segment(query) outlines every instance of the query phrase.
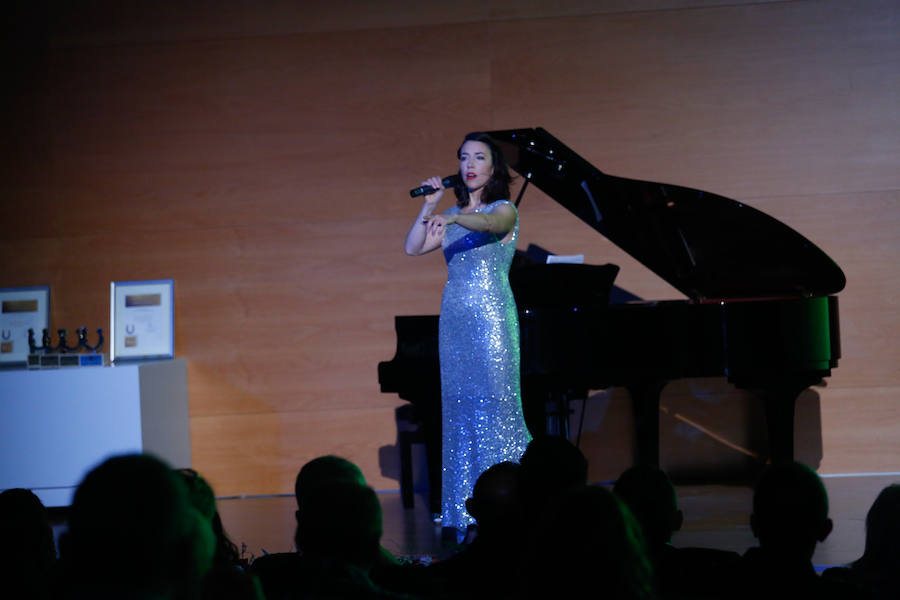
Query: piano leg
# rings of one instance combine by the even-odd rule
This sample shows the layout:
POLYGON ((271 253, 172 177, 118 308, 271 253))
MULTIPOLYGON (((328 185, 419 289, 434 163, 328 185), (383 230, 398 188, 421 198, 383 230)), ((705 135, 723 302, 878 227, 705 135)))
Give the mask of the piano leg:
POLYGON ((667 380, 651 380, 643 382, 630 384, 626 386, 631 398, 635 429, 635 464, 643 464, 655 466, 659 466, 659 400, 661 392, 668 382, 667 380))
POLYGON ((771 462, 793 460, 794 454, 794 433, 795 405, 797 397, 806 389, 818 381, 819 379, 800 378, 780 380, 768 385, 763 389, 765 402, 765 409, 769 442, 769 457, 771 462))
POLYGON ((401 463, 401 495, 404 508, 409 509, 414 507, 413 470, 411 443, 424 443, 428 483, 428 501, 430 513, 437 515, 441 513, 441 476, 442 472, 441 435, 442 428, 439 398, 431 401, 414 404, 406 404, 396 408, 396 419, 398 426, 398 443, 400 447, 401 463))
POLYGON ((410 446, 411 442, 402 439, 410 435, 404 432, 401 436, 400 446, 401 464, 401 479, 400 484, 402 503, 404 509, 411 509, 414 505, 414 497, 412 467, 412 454, 410 446))
POLYGON ((422 411, 421 416, 425 429, 425 444, 428 479, 429 509, 433 515, 439 515, 441 510, 442 460, 442 426, 440 400, 438 400, 431 405, 429 410, 422 411))
POLYGON ((782 390, 766 390, 765 409, 769 442, 769 458, 772 463, 793 459, 793 433, 795 400, 796 396, 792 391, 782 390))
POLYGON ((769 459, 771 463, 794 459, 794 432, 795 406, 796 400, 802 392, 811 386, 821 381, 823 376, 829 375, 830 371, 821 373, 779 377, 763 382, 735 382, 738 387, 760 390, 764 396, 769 448, 769 459))

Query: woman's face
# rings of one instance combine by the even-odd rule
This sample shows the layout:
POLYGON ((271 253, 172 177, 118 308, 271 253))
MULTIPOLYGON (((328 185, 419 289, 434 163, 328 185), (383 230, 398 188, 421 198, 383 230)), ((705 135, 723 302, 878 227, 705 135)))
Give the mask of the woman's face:
POLYGON ((480 141, 468 140, 461 146, 459 154, 460 174, 469 190, 474 191, 482 188, 489 180, 493 173, 492 155, 488 145, 480 141))

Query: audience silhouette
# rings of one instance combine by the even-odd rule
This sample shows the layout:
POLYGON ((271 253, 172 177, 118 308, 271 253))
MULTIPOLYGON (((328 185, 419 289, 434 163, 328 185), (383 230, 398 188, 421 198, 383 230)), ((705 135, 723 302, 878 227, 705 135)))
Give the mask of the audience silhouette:
POLYGON ((627 469, 615 482, 613 491, 628 507, 639 523, 647 546, 647 557, 653 568, 658 596, 662 598, 719 598, 739 564, 740 554, 733 552, 703 548, 675 548, 671 543, 673 534, 681 528, 684 516, 678 506, 676 490, 668 476, 658 467, 647 465, 639 465, 627 469))
POLYGON ((216 504, 214 491, 207 481, 193 469, 179 469, 175 472, 180 476, 186 487, 191 504, 209 524, 215 538, 215 544, 211 570, 204 578, 202 593, 203 598, 211 600, 217 599, 228 600, 263 600, 262 590, 256 578, 243 570, 239 552, 235 544, 230 540, 225 532, 216 504))
POLYGON ((874 600, 900 599, 900 484, 893 484, 882 490, 867 513, 866 522, 866 534, 864 552, 860 558, 847 567, 837 567, 824 571, 823 578, 859 586, 868 591, 874 600))
POLYGON ((334 455, 324 455, 313 459, 303 465, 295 480, 295 496, 299 507, 302 503, 304 498, 324 486, 339 482, 347 482, 356 483, 363 486, 367 485, 364 475, 359 467, 347 459, 334 455))
POLYGON ((588 461, 577 447, 563 437, 545 435, 535 437, 529 444, 520 460, 520 494, 524 516, 527 522, 534 522, 540 518, 555 498, 569 490, 581 487, 587 484, 588 470, 588 461))
POLYGON ((520 595, 517 584, 526 536, 526 525, 523 520, 519 495, 519 465, 512 462, 501 462, 489 468, 478 477, 474 486, 472 497, 467 500, 466 507, 469 513, 476 521, 476 535, 473 541, 456 554, 429 567, 430 572, 441 579, 451 597, 495 599, 514 598, 520 595))
POLYGON ((311 460, 302 467, 295 480, 297 530, 295 536, 298 552, 269 554, 256 559, 249 567, 259 578, 267 600, 328 597, 322 587, 310 587, 313 580, 328 580, 355 597, 390 597, 408 592, 428 591, 431 587, 428 579, 402 565, 376 541, 373 557, 366 555, 368 548, 359 540, 370 539, 376 525, 379 541, 381 533, 381 510, 377 498, 367 485, 362 471, 352 462, 334 455, 324 455, 311 460), (329 518, 336 521, 335 527, 353 526, 358 530, 344 532, 350 540, 360 544, 356 556, 330 556, 324 529, 320 534, 317 523, 327 523, 329 518), (356 508, 348 507, 369 519, 341 521, 341 513, 330 509, 351 501, 360 504, 356 508), (377 515, 371 514, 372 506, 365 503, 370 496, 375 499, 377 515), (347 498, 337 498, 342 494, 347 494, 347 498))
POLYGON ((23 489, 8 489, 0 493, 0 545, 4 550, 3 558, 0 562, 0 597, 9 598, 37 599, 48 597, 49 587, 55 572, 56 552, 52 528, 44 505, 32 491, 23 489))
POLYGON ((78 487, 68 514, 68 529, 60 538, 60 560, 56 562, 52 531, 42 502, 27 489, 0 492, 0 541, 15 550, 3 562, 3 597, 29 598, 171 600, 291 600, 453 598, 487 599, 595 597, 614 600, 740 598, 872 598, 876 600, 900 597, 900 484, 886 487, 867 514, 865 553, 852 564, 817 575, 811 561, 817 543, 824 541, 832 530, 825 487, 815 471, 793 460, 767 466, 755 486, 750 524, 759 545, 740 554, 704 548, 674 548, 670 542, 684 521, 673 484, 662 469, 640 465, 624 471, 612 488, 587 485, 587 459, 564 438, 538 437, 528 446, 520 464, 503 461, 479 475, 466 507, 477 523, 475 539, 453 556, 425 568, 400 563, 381 547, 382 505, 356 464, 334 455, 322 456, 305 464, 295 480, 297 552, 262 556, 243 571, 238 550, 225 533, 210 484, 193 469, 174 470, 148 454, 112 457, 90 471, 78 487))
POLYGON ((154 598, 175 600, 201 598, 201 581, 211 567, 215 545, 214 536, 208 523, 191 504, 184 483, 164 462, 147 455, 125 455, 108 459, 88 473, 76 490, 68 518, 68 529, 60 538, 60 585, 54 597, 84 599, 154 598))
POLYGON ((301 554, 291 598, 387 598, 393 595, 378 588, 371 580, 370 573, 379 555, 382 530, 381 508, 377 497, 372 489, 354 482, 340 481, 318 487, 315 492, 305 495, 298 511, 297 546, 301 554))
POLYGON ((828 497, 822 481, 812 469, 798 462, 786 461, 771 465, 763 472, 754 489, 753 510, 750 521, 752 530, 759 543, 758 547, 749 549, 741 560, 741 576, 736 579, 737 586, 735 596, 750 598, 815 598, 819 599, 867 597, 856 587, 824 579, 815 572, 812 559, 816 544, 825 540, 832 530, 832 522, 828 515, 828 497))
POLYGON ((592 597, 616 600, 639 600, 653 598, 651 567, 646 557, 639 526, 627 508, 608 489, 597 486, 581 486, 564 492, 553 501, 546 516, 537 527, 536 536, 530 555, 525 561, 522 596, 535 599, 592 597))

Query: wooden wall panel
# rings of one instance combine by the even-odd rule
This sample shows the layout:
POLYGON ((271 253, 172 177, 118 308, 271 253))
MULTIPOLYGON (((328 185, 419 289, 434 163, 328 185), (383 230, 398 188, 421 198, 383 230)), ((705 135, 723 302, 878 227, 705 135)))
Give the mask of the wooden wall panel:
POLYGON ((320 410, 192 418, 191 437, 204 441, 202 445, 194 444, 193 464, 214 475, 216 493, 230 495, 245 490, 292 494, 296 474, 305 462, 325 452, 352 458, 362 469, 371 485, 384 487, 382 471, 398 476, 400 456, 389 447, 394 439, 385 434, 393 429, 393 411, 377 408, 346 410, 339 407, 340 397, 335 403, 320 410))
POLYGON ((611 174, 688 185, 743 199, 799 193, 822 193, 895 188, 897 181, 893 166, 899 162, 896 140, 897 50, 886 43, 896 24, 897 6, 890 3, 871 3, 864 11, 840 2, 788 3, 566 19, 548 19, 500 25, 504 43, 497 43, 494 70, 497 126, 503 128, 535 123, 555 132, 577 151, 593 157, 600 168, 611 174))
POLYGON ((896 473, 900 451, 897 433, 897 408, 898 386, 891 385, 882 387, 850 388, 835 388, 828 391, 828 402, 822 405, 822 422, 825 451, 820 469, 824 473, 852 473, 881 472, 896 473))
POLYGON ((781 2, 786 0, 555 0, 459 0, 453 3, 421 2, 414 0, 387 0, 376 2, 365 0, 341 0, 329 2, 295 2, 291 0, 270 0, 255 3, 245 0, 181 3, 138 0, 127 3, 111 3, 107 0, 81 1, 77 6, 64 1, 54 8, 54 42, 59 45, 113 45, 127 43, 165 43, 203 39, 282 36, 303 33, 329 31, 353 32, 375 29, 395 29, 402 35, 412 29, 453 24, 469 25, 474 23, 554 17, 689 9, 724 5, 781 2))
POLYGON ((104 229, 123 222, 130 228, 202 228, 302 220, 328 220, 394 209, 401 215, 408 205, 386 205, 385 193, 409 185, 406 169, 396 168, 425 158, 431 170, 445 164, 454 151, 442 141, 480 122, 474 116, 486 114, 489 101, 489 65, 464 65, 451 57, 456 44, 477 45, 484 32, 460 30, 449 40, 428 41, 428 51, 411 52, 425 46, 424 36, 413 34, 398 44, 389 33, 358 34, 351 40, 339 34, 126 48, 113 53, 91 48, 71 50, 48 62, 51 81, 22 100, 40 105, 30 113, 33 120, 19 133, 31 154, 42 152, 52 180, 43 185, 70 185, 64 194, 35 184, 47 171, 28 173, 20 192, 26 196, 44 192, 34 217, 47 224, 46 234, 55 235, 91 226, 104 229), (464 106, 451 92, 461 85, 473 94, 464 106), (80 211, 58 211, 59 203, 75 202, 81 205, 80 211))
MULTIPOLYGON (((844 356, 827 385, 805 392, 798 406, 798 455, 827 472, 900 470, 900 453, 889 434, 900 424, 897 321, 900 134, 897 119, 898 6, 891 1, 739 2, 672 0, 665 2, 476 2, 448 5, 406 2, 241 2, 170 7, 158 2, 109 5, 99 0, 30 37, 1 121, 5 132, 0 181, 0 286, 51 284, 54 328, 107 325, 109 281, 171 277, 176 280, 176 353, 188 359, 194 461, 222 495, 289 493, 299 465, 319 453, 342 453, 360 464, 376 489, 397 487, 394 411, 400 400, 377 391, 376 364, 394 355, 393 315, 437 313, 445 270, 441 256, 405 257, 400 245, 418 205, 405 194, 425 176, 451 172, 460 135, 474 129, 544 126, 601 169, 615 175, 686 185, 742 200, 794 227, 830 254, 847 273, 848 287, 840 296, 844 356)), ((663 396, 663 463, 671 469, 722 474, 743 468, 760 447, 758 402, 717 379, 670 383, 663 396)), ((678 299, 681 294, 539 192, 531 189, 521 207, 521 248, 532 242, 562 254, 585 253, 588 262, 620 264, 619 285, 647 299, 678 299)), ((622 390, 608 390, 588 401, 583 444, 595 479, 611 479, 630 462, 629 403, 622 390)))

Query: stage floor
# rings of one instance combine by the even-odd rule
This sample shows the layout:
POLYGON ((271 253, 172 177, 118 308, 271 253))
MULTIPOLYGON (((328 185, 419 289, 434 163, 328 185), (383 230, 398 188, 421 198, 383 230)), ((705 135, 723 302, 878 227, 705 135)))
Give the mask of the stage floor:
MULTIPOLYGON (((673 544, 678 547, 705 547, 742 552, 756 544, 749 526, 752 492, 748 486, 707 484, 676 486, 680 506, 685 516, 684 527, 674 537, 673 544)), ((830 516, 834 522, 834 529, 826 541, 817 546, 814 562, 819 568, 847 563, 860 557, 864 546, 866 513, 879 492, 886 486, 900 481, 900 476, 859 475, 823 477, 830 500, 830 516)), ((244 550, 245 557, 250 559, 269 553, 292 551, 296 504, 292 495, 259 497, 219 498, 218 505, 226 531, 233 541, 244 550)), ((418 560, 433 557, 441 558, 454 551, 453 547, 441 541, 440 526, 432 522, 425 500, 421 495, 416 495, 414 508, 404 510, 399 492, 388 491, 379 493, 384 515, 382 545, 397 556, 418 560)))

